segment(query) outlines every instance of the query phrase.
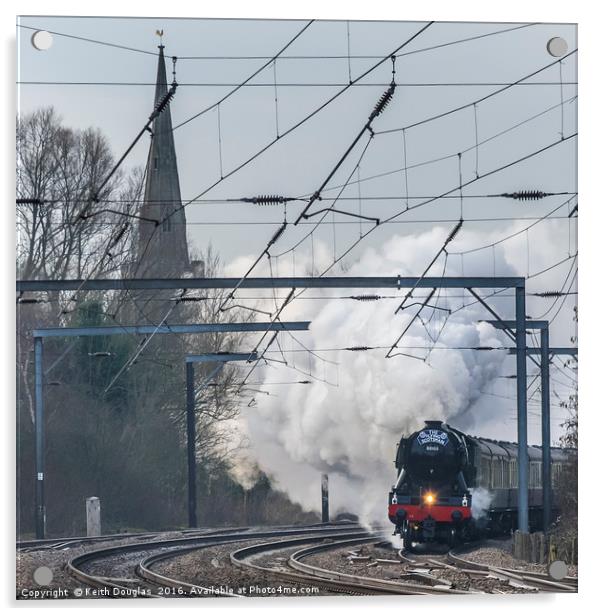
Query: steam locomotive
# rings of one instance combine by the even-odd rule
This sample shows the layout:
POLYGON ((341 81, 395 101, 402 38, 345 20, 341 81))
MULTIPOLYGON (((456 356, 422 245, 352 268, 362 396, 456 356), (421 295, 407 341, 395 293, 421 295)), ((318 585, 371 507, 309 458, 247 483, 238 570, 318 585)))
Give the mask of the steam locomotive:
MULTIPOLYGON (((469 436, 440 421, 426 421, 424 428, 401 440, 398 445, 395 465, 398 472, 397 480, 389 494, 388 517, 395 526, 394 534, 399 534, 407 547, 413 543, 434 542, 454 545, 483 534, 499 534, 508 532, 517 527, 518 469, 518 444, 469 436)), ((529 462, 529 518, 534 527, 541 525, 542 509, 542 452, 540 446, 530 446, 528 450, 529 462)), ((551 448, 552 472, 552 487, 557 484, 563 467, 568 461, 570 453, 560 448, 551 448)))

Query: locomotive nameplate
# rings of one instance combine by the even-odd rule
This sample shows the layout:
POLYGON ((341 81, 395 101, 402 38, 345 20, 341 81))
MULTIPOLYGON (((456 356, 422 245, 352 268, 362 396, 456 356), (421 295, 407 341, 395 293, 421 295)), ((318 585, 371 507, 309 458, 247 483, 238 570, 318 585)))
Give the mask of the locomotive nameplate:
POLYGON ((435 443, 442 446, 446 446, 449 440, 447 433, 441 430, 433 429, 427 429, 422 431, 417 435, 417 440, 420 445, 424 445, 428 443, 435 443))

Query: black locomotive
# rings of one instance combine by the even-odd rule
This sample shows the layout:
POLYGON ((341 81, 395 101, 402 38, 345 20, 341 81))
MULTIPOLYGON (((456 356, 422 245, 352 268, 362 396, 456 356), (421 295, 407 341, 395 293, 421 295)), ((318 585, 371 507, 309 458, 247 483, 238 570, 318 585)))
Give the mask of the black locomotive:
MULTIPOLYGON (((469 436, 440 421, 427 421, 424 428, 401 440, 398 445, 395 465, 398 472, 397 480, 389 495, 388 515, 395 528, 394 534, 400 534, 406 545, 423 542, 440 542, 452 545, 469 539, 480 533, 505 533, 517 527, 518 447, 513 443, 469 436)), ((530 446, 528 450, 529 460, 529 520, 535 528, 541 523, 542 509, 542 452, 540 446, 530 446)), ((551 448, 552 470, 552 485, 556 486, 563 464, 567 464, 568 452, 559 448, 551 448)))

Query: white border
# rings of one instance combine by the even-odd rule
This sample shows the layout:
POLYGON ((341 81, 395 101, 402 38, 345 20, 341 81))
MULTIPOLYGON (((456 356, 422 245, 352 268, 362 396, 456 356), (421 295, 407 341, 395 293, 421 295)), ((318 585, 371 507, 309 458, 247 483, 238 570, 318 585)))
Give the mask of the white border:
MULTIPOLYGON (((602 187, 600 181, 600 90, 600 20, 595 1, 577 0, 570 2, 547 1, 501 0, 497 3, 472 0, 431 0, 411 3, 398 1, 367 2, 324 0, 306 0, 302 2, 226 0, 202 3, 116 0, 85 4, 80 1, 10 0, 2 4, 3 82, 3 146, 0 150, 4 197, 1 229, 5 292, 0 323, 4 326, 5 347, 4 366, 0 373, 6 380, 3 390, 11 394, 3 408, 5 447, 2 492, 6 522, 3 526, 2 578, 5 601, 14 606, 14 585, 14 367, 14 216, 10 208, 14 195, 14 120, 16 107, 14 93, 15 69, 15 15, 70 15, 128 16, 358 19, 464 21, 535 21, 579 23, 579 73, 580 89, 579 124, 582 131, 579 142, 579 189, 581 200, 579 233, 580 267, 580 349, 581 353, 580 388, 581 413, 580 488, 580 594, 537 597, 469 597, 425 598, 395 597, 360 599, 346 598, 294 600, 256 600, 237 604, 188 601, 143 603, 144 608, 171 608, 219 611, 234 609, 238 611, 319 609, 357 613, 367 610, 431 609, 459 611, 463 614, 481 612, 504 613, 517 608, 552 611, 571 610, 585 602, 598 603, 595 593, 599 569, 593 559, 600 554, 600 485, 598 471, 600 467, 600 406, 595 385, 600 379, 599 341, 600 255, 598 249, 601 235, 602 187)), ((18 607, 28 610, 82 608, 81 602, 46 602, 36 605, 19 603, 18 607)), ((139 610, 141 605, 119 602, 86 602, 85 608, 139 610)))

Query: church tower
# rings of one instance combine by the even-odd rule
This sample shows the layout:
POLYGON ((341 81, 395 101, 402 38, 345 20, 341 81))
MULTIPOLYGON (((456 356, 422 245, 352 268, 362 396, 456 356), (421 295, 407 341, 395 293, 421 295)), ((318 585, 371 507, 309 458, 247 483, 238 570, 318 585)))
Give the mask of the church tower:
MULTIPOLYGON (((141 220, 139 226, 137 254, 138 258, 137 277, 181 277, 192 269, 188 252, 185 211, 181 207, 181 196, 170 109, 169 104, 154 120, 152 126, 152 138, 148 157, 144 198, 140 216, 151 221, 141 220), (152 220, 163 221, 158 227, 152 220), (176 212, 165 221, 166 215, 176 212)), ((159 53, 155 94, 155 108, 168 92, 168 87, 163 44, 159 48, 159 53)))

